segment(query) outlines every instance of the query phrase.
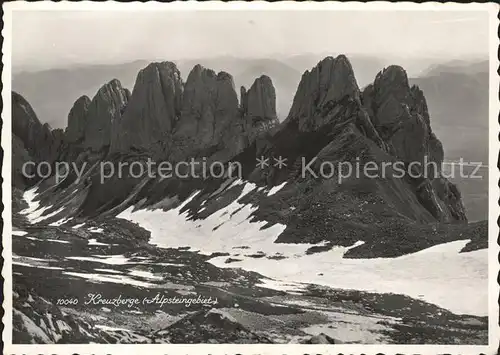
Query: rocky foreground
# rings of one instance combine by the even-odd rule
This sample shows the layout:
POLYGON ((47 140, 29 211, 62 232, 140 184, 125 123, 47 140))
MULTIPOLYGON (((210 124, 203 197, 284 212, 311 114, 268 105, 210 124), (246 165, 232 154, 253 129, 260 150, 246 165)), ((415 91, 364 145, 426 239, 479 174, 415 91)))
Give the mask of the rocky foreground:
POLYGON ((84 227, 75 222, 64 226, 38 226, 20 222, 25 218, 21 214, 13 234, 14 312, 14 343, 344 343, 487 344, 488 326, 486 317, 460 316, 426 302, 395 294, 378 294, 303 284, 302 291, 276 291, 265 286, 265 282, 273 282, 263 276, 237 268, 218 268, 209 262, 220 254, 206 255, 181 249, 161 249, 148 244, 149 233, 130 222, 120 219, 113 219, 97 224, 87 221, 84 227), (130 298, 140 300, 140 304, 131 304, 130 298))

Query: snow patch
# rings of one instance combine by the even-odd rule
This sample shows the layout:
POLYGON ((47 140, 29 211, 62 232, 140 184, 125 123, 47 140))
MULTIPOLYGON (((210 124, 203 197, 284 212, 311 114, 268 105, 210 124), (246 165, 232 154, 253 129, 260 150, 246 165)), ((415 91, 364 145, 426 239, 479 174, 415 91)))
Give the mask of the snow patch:
POLYGON ((63 270, 63 268, 59 267, 54 267, 45 265, 35 264, 37 265, 16 261, 12 261, 12 264, 15 265, 33 268, 37 268, 53 270, 63 270))
POLYGON ((110 245, 110 244, 98 242, 97 239, 93 238, 88 240, 88 245, 105 246, 110 245))
POLYGON ((40 222, 44 220, 52 217, 58 214, 63 211, 64 208, 62 207, 58 209, 57 210, 45 215, 43 214, 44 212, 52 207, 52 205, 49 206, 45 207, 44 207, 36 211, 29 215, 28 216, 30 223, 34 224, 40 222))
POLYGON ((87 230, 94 233, 102 233, 104 230, 101 228, 95 227, 91 227, 87 230))
POLYGON ((21 256, 14 254, 12 256, 12 264, 15 265, 33 268, 39 268, 53 270, 63 270, 63 268, 59 267, 52 266, 46 265, 50 262, 55 260, 49 259, 44 259, 31 257, 21 256))
POLYGON ((59 243, 66 244, 72 244, 68 241, 61 240, 55 239, 44 239, 47 241, 59 243))
POLYGON ((88 280, 92 282, 104 282, 121 284, 125 284, 135 286, 150 288, 155 288, 159 286, 151 283, 141 281, 122 275, 115 275, 90 273, 68 272, 64 272, 62 273, 71 276, 83 278, 88 280))
POLYGON ((129 275, 143 278, 154 280, 163 280, 163 277, 155 275, 152 273, 148 271, 140 270, 131 270, 129 273, 129 275))
POLYGON ((124 265, 128 263, 130 259, 126 257, 123 255, 93 255, 95 256, 88 257, 80 256, 66 257, 66 259, 81 261, 88 261, 106 264, 111 265, 124 265))
POLYGON ((97 269, 94 269, 94 271, 104 272, 108 273, 121 274, 123 273, 120 271, 119 271, 112 269, 104 269, 98 268, 100 269, 95 268, 97 269))
MULTIPOLYGON (((285 229, 286 225, 276 224, 268 228, 262 229, 266 222, 249 222, 256 207, 239 203, 242 197, 257 188, 255 184, 245 182, 243 191, 235 201, 203 220, 192 221, 187 219, 187 212, 180 213, 181 208, 191 201, 199 192, 187 199, 178 207, 165 212, 161 209, 132 211, 133 206, 119 214, 118 218, 126 219, 138 224, 151 232, 151 243, 166 248, 172 248, 188 246, 207 255, 218 252, 231 254, 210 259, 211 263, 222 268, 237 267, 256 272, 268 277, 276 281, 263 280, 263 284, 271 288, 282 287, 300 292, 303 284, 315 284, 344 289, 352 289, 380 293, 396 293, 405 295, 432 303, 459 314, 488 315, 488 288, 487 281, 488 259, 488 250, 481 250, 465 253, 458 253, 468 242, 463 240, 442 244, 411 254, 395 258, 349 259, 343 257, 347 250, 363 244, 361 240, 348 247, 334 247, 328 251, 307 255, 306 252, 313 244, 295 244, 273 243, 285 229), (274 260, 267 257, 253 258, 246 256, 260 252, 269 256, 280 254, 286 258, 279 260, 274 260), (225 263, 229 256, 242 260, 237 263, 225 263), (248 246, 244 254, 234 248, 242 245, 248 246), (460 292, 464 297, 456 297, 456 292, 460 292), (465 297, 469 302, 462 302, 465 297)), ((235 186, 244 183, 239 179, 231 184, 235 186)))
POLYGON ((277 186, 272 187, 268 193, 267 192, 267 196, 269 196, 273 195, 282 189, 287 183, 288 182, 285 182, 277 186))
POLYGON ((95 325, 95 327, 104 331, 119 331, 130 332, 130 330, 129 329, 114 327, 103 325, 95 325))
POLYGON ((64 218, 54 222, 50 223, 49 226, 60 226, 73 219, 73 217, 69 217, 71 218, 64 218))

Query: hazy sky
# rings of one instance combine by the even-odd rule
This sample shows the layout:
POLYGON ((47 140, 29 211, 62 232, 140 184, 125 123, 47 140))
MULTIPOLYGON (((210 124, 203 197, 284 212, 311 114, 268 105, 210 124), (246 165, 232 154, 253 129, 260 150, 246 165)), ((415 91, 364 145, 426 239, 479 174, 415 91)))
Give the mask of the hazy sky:
POLYGON ((463 57, 486 57, 488 52, 488 21, 487 12, 399 11, 362 12, 358 11, 232 11, 94 12, 70 11, 15 11, 13 17, 13 45, 12 60, 14 68, 47 67, 57 67, 80 63, 109 63, 124 62, 140 59, 153 59, 170 60, 228 55, 240 57, 273 57, 306 53, 359 53, 382 56, 429 57, 456 59, 463 57))

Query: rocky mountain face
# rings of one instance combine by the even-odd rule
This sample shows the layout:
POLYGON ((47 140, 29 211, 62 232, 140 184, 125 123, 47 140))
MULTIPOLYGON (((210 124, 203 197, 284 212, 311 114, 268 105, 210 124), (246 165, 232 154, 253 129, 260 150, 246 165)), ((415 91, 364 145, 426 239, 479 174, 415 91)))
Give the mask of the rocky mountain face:
POLYGON ((68 123, 67 127, 65 131, 66 139, 68 143, 81 143, 85 136, 85 132, 87 124, 88 111, 91 101, 89 97, 84 95, 76 100, 68 115, 68 123))
MULTIPOLYGON (((289 169, 271 169, 264 178, 259 171, 254 171, 249 175, 262 182, 276 184, 296 179, 298 184, 312 184, 327 193, 335 194, 349 184, 352 190, 359 189, 355 185, 371 192, 378 199, 382 198, 392 209, 396 208, 403 215, 417 221, 465 221, 466 217, 459 193, 455 186, 440 176, 439 167, 443 158, 442 145, 432 132, 427 107, 422 92, 416 87, 409 87, 405 71, 399 67, 389 67, 377 75, 374 83, 361 93, 357 85, 350 63, 345 56, 326 58, 310 71, 304 73, 288 117, 280 131, 267 141, 257 143, 256 156, 279 156, 286 157, 289 169), (402 163, 406 171, 412 168, 412 161, 425 166, 425 160, 436 163, 437 171, 428 171, 426 176, 419 170, 413 173, 417 178, 407 173, 404 178, 394 178, 396 171, 390 169, 384 172, 389 176, 369 179, 365 176, 350 176, 341 184, 334 184, 332 179, 323 179, 312 176, 301 177, 296 168, 302 166, 301 160, 314 161, 312 168, 317 174, 326 161, 337 166, 343 162, 352 162, 351 167, 356 165, 357 158, 362 168, 368 163, 381 167, 384 163, 402 163)), ((339 176, 338 172, 331 175, 339 176)))
POLYGON ((243 150, 262 132, 277 124, 275 94, 271 79, 267 77, 258 78, 247 93, 244 106, 239 104, 231 75, 224 72, 217 73, 198 65, 193 68, 186 83, 181 80, 180 72, 172 62, 151 63, 139 72, 133 92, 128 92, 116 78, 103 85, 92 99, 86 96, 78 97, 68 115, 68 124, 66 130, 51 130, 47 124, 41 124, 28 102, 20 94, 12 93, 13 123, 13 171, 15 184, 23 189, 26 183, 21 170, 25 161, 53 163, 56 159, 80 164, 84 162, 94 162, 109 154, 119 156, 142 153, 157 159, 181 160, 213 152, 224 152, 216 156, 226 160, 243 150))
MULTIPOLYGON (((385 234, 389 219, 406 230, 408 223, 467 221, 458 188, 440 175, 439 166, 443 159, 443 147, 432 131, 431 122, 424 95, 417 86, 409 86, 406 72, 400 66, 387 67, 376 76, 374 83, 361 92, 348 58, 341 55, 335 58, 327 57, 302 75, 288 118, 279 126, 276 115, 276 93, 270 78, 264 75, 258 78, 248 90, 242 86, 239 103, 231 75, 225 72, 216 73, 199 65, 195 65, 184 84, 175 64, 169 62, 153 63, 140 71, 132 93, 122 87, 118 80, 112 80, 100 89, 92 100, 85 96, 78 99, 69 114, 67 132, 55 132, 40 124, 28 104, 17 95, 13 110, 14 134, 21 139, 14 142, 20 161, 27 155, 83 161, 142 159, 146 157, 174 162, 190 158, 240 162, 243 167, 243 178, 259 185, 274 186, 287 183, 287 197, 278 204, 259 202, 255 192, 256 218, 289 226, 279 239, 285 240, 309 239, 318 240, 335 238, 349 242, 359 240, 359 234, 385 234), (344 172, 332 170, 325 176, 325 163, 331 168, 348 162, 363 169, 368 163, 380 167, 385 163, 394 164, 374 178, 357 173, 343 176, 344 172), (426 158, 438 167, 430 176, 423 176, 420 168, 414 169, 412 162, 424 163, 426 158), (256 157, 270 157, 271 163, 267 170, 255 167, 256 157), (394 167, 397 162, 418 176, 398 176, 394 167), (272 160, 280 156, 287 166, 275 167, 272 160), (359 212, 359 204, 371 204, 370 211, 359 212), (284 201, 294 208, 280 214, 284 201), (310 233, 313 224, 317 233, 310 233)), ((171 178, 167 180, 124 177, 119 180, 112 178, 102 186, 93 186, 80 197, 80 202, 73 209, 84 215, 107 212, 113 215, 133 203, 153 204, 168 196, 188 196, 196 189, 208 190, 224 185, 224 178, 202 181, 171 178)), ((87 172, 89 178, 99 173, 95 169, 87 172)))
POLYGON ((132 93, 122 87, 118 80, 113 80, 101 87, 93 99, 83 96, 76 101, 68 116, 68 126, 65 133, 65 148, 61 154, 74 159, 80 154, 103 152, 110 155, 145 154, 156 159, 170 159, 175 161, 204 154, 208 151, 217 151, 226 150, 226 159, 240 152, 261 132, 277 124, 276 111, 276 96, 271 79, 267 77, 257 78, 245 98, 245 104, 239 104, 231 74, 223 72, 216 73, 199 65, 195 66, 184 83, 176 66, 172 62, 150 63, 140 71, 132 93), (77 153, 68 155, 67 150, 77 153))
POLYGON ((232 76, 224 72, 216 73, 197 64, 187 78, 182 104, 181 117, 175 129, 172 151, 173 160, 177 161, 186 158, 194 153, 195 157, 209 150, 216 150, 222 148, 227 140, 223 139, 238 116, 238 101, 232 76))
POLYGON ((99 151, 104 148, 109 148, 111 143, 112 129, 117 125, 116 121, 120 119, 129 100, 130 93, 123 88, 118 80, 113 80, 102 86, 92 100, 88 108, 87 115, 87 120, 85 126, 83 147, 93 151, 99 151))
MULTIPOLYGON (((13 165, 12 172, 13 186, 23 188, 27 184, 31 184, 37 181, 37 179, 28 179, 22 175, 22 171, 23 163, 31 161, 35 163, 39 163, 45 161, 51 164, 56 160, 63 137, 61 130, 52 130, 48 124, 42 124, 29 104, 20 94, 12 92, 12 147, 13 165)), ((35 166, 27 166, 27 171, 30 175, 33 174, 35 166)), ((47 173, 47 169, 41 169, 43 174, 47 173)))
POLYGON ((388 152, 403 162, 419 175, 424 173, 423 169, 427 165, 429 169, 424 180, 418 178, 413 182, 417 185, 417 196, 421 202, 437 220, 466 220, 465 212, 461 202, 461 196, 455 186, 440 176, 440 169, 444 157, 443 146, 432 131, 427 104, 422 91, 416 85, 410 88, 407 75, 403 68, 396 66, 390 66, 378 74, 373 85, 369 85, 363 92, 363 98, 364 104, 378 132, 380 132, 389 149, 388 152), (411 166, 412 162, 420 163, 411 166))
POLYGON ((180 115, 182 99, 183 87, 179 72, 173 63, 165 62, 150 64, 139 72, 130 100, 129 104, 123 114, 113 127, 111 141, 111 151, 124 152, 131 150, 158 152, 163 152, 173 128, 180 115))
POLYGON ((279 122, 276 109, 276 92, 271 80, 268 76, 264 75, 256 79, 248 91, 243 85, 240 89, 240 98, 241 96, 240 112, 244 118, 243 123, 244 123, 243 130, 245 136, 246 146, 257 138, 262 133, 267 132, 278 126, 279 122))

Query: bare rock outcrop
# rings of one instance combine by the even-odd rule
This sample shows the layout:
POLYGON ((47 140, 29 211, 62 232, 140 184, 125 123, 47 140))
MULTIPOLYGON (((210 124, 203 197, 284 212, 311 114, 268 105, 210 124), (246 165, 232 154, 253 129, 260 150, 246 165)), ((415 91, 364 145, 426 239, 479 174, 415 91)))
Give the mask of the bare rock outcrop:
POLYGON ((34 111, 28 102, 18 93, 12 91, 12 133, 18 137, 22 142, 29 155, 37 162, 46 161, 50 163, 56 159, 58 153, 59 141, 55 140, 50 127, 48 124, 42 124, 37 117, 34 111))
POLYGON ((51 166, 58 157, 64 138, 64 133, 60 129, 52 131, 49 125, 40 122, 30 104, 18 93, 12 91, 12 174, 13 186, 22 189, 35 183, 39 180, 40 176, 48 172, 51 166), (43 163, 39 170, 37 165, 43 163), (34 174, 38 170, 40 174, 34 174))
POLYGON ((130 150, 147 151, 156 154, 164 155, 168 148, 167 144, 171 140, 170 136, 174 127, 180 116, 183 92, 183 85, 180 73, 175 64, 170 62, 156 62, 150 64, 138 73, 132 94, 126 93, 129 98, 126 110, 121 118, 115 121, 112 129, 111 152, 126 152, 130 150))
POLYGON ((271 79, 267 75, 263 75, 256 79, 248 91, 245 87, 241 87, 241 96, 240 111, 242 120, 240 138, 244 147, 250 145, 261 134, 270 130, 279 124, 276 111, 276 92, 271 79))
POLYGON ((114 79, 101 87, 88 106, 87 117, 84 135, 83 147, 94 151, 98 151, 109 148, 111 133, 111 127, 116 124, 116 120, 120 119, 127 104, 128 100, 128 94, 117 79, 114 79))
POLYGON ((254 120, 277 120, 276 105, 276 93, 271 79, 267 75, 263 75, 256 79, 248 91, 243 86, 241 90, 241 110, 244 115, 254 120))
MULTIPOLYGON (((303 173, 301 161, 315 159, 312 169, 317 173, 328 164, 338 168, 338 163, 358 164, 361 172, 366 164, 375 165, 379 171, 375 178, 349 175, 349 186, 368 191, 389 206, 398 206, 398 210, 411 219, 427 223, 433 220, 448 222, 467 220, 458 190, 453 184, 440 176, 440 165, 443 159, 443 146, 431 130, 428 108, 423 93, 416 87, 410 87, 406 73, 402 68, 394 66, 388 68, 378 75, 373 85, 368 86, 361 95, 347 57, 341 55, 336 58, 327 57, 311 70, 305 72, 300 83, 289 115, 276 134, 258 144, 256 156, 281 156, 287 159, 287 169, 269 168, 264 174, 258 170, 252 171, 251 179, 273 185, 296 179, 308 179, 303 173), (384 164, 391 166, 402 160, 407 173, 401 177, 396 170, 384 168, 384 164), (420 167, 425 165, 425 159, 434 164, 427 172, 429 176, 436 175, 435 179, 422 176, 420 167), (422 164, 409 166, 413 161, 422 164)), ((325 180, 324 184, 332 184, 331 177, 326 179, 316 176, 316 180, 325 180)), ((333 177, 340 173, 332 170, 333 177)), ((248 105, 244 100, 242 108, 248 105)), ((395 219, 401 218, 394 214, 395 219)))
POLYGON ((88 111, 91 101, 89 97, 85 95, 83 95, 75 101, 68 115, 68 124, 65 133, 66 141, 71 144, 78 143, 82 142, 85 136, 85 131, 87 123, 88 111))
POLYGON ((458 190, 451 182, 441 177, 441 167, 444 157, 444 152, 442 144, 432 131, 428 107, 423 92, 416 86, 410 87, 406 71, 401 67, 393 65, 381 71, 376 77, 374 83, 365 89, 362 96, 362 101, 376 129, 387 146, 390 153, 400 161, 404 162, 413 175, 420 175, 421 178, 414 179, 418 199, 431 213, 437 219, 443 221, 466 220, 465 210, 458 190))
POLYGON ((33 160, 29 154, 22 140, 14 134, 12 136, 12 169, 11 167, 12 186, 15 188, 24 189, 28 185, 30 185, 30 181, 29 177, 33 175, 36 171, 35 167, 30 165, 24 166, 24 164, 33 160))
POLYGON ((343 107, 351 107, 351 113, 343 119, 352 121, 364 135, 371 139, 383 150, 388 149, 373 125, 369 114, 361 103, 361 94, 351 65, 346 56, 340 55, 335 58, 327 57, 318 63, 311 71, 307 70, 303 75, 298 87, 294 100, 285 124, 294 122, 300 131, 314 131, 325 125, 337 124, 343 107))
POLYGON ((366 108, 370 114, 372 122, 384 141, 388 143, 393 154, 398 158, 408 163, 414 162, 425 163, 424 159, 430 159, 440 165, 443 158, 443 152, 441 144, 432 132, 426 100, 421 90, 417 86, 410 87, 406 71, 398 66, 391 66, 378 73, 373 84, 366 88, 363 94, 363 100, 366 108))
POLYGON ((297 120, 299 129, 304 131, 313 130, 324 124, 329 122, 327 117, 320 113, 325 113, 342 100, 348 98, 355 101, 359 100, 360 92, 354 74, 352 67, 348 59, 343 54, 335 58, 331 57, 327 57, 318 63, 311 71, 307 71, 303 74, 296 93, 293 102, 290 112, 286 121, 297 120))
MULTIPOLYGON (((176 65, 169 62, 151 63, 139 72, 131 97, 124 89, 123 102, 118 105, 125 108, 123 114, 112 118, 112 125, 110 131, 110 153, 142 152, 156 159, 167 159, 175 161, 192 157, 208 157, 216 155, 220 158, 236 154, 249 145, 257 135, 278 123, 276 113, 276 94, 271 79, 265 75, 257 79, 248 91, 244 90, 240 107, 232 76, 224 71, 217 74, 212 70, 197 65, 193 68, 184 85, 176 65)), ((99 131, 108 132, 107 126, 99 131)))
POLYGON ((197 64, 188 75, 184 90, 181 117, 174 130, 174 150, 173 155, 174 159, 180 159, 190 156, 195 156, 224 146, 224 136, 228 131, 231 124, 238 116, 238 101, 232 76, 225 72, 216 73, 197 64))

